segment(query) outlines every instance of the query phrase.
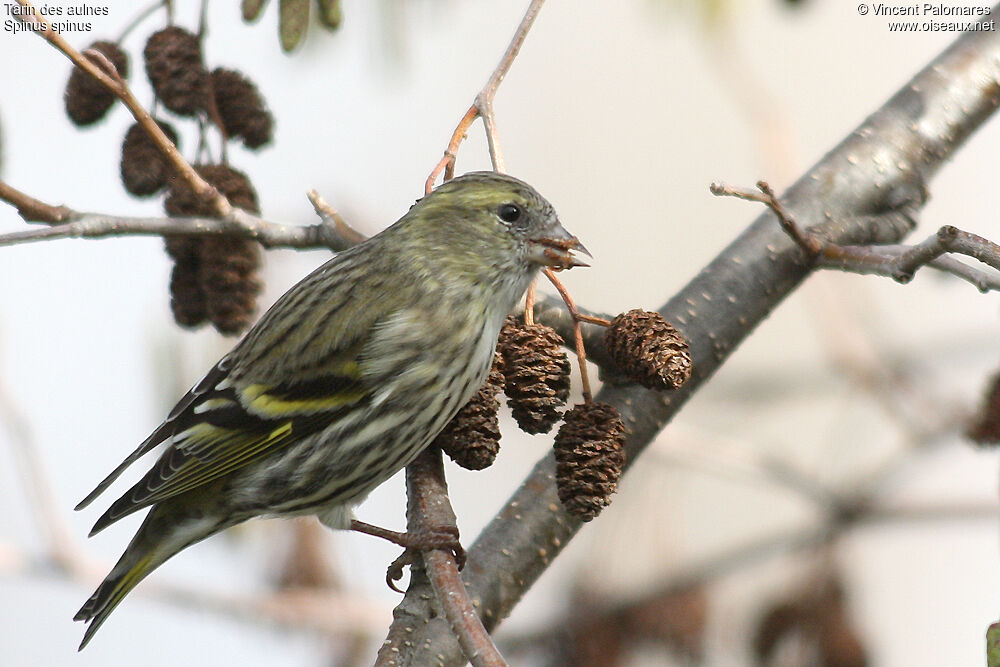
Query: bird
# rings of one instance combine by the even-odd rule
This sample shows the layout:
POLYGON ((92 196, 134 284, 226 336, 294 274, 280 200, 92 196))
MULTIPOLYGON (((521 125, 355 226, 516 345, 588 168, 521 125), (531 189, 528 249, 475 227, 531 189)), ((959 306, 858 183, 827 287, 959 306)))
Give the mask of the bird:
POLYGON ((383 537, 406 536, 355 520, 353 509, 373 490, 418 456, 480 387, 491 366, 500 328, 541 269, 586 266, 577 253, 591 255, 562 225, 552 205, 531 186, 515 177, 494 172, 472 172, 447 181, 420 199, 392 226, 331 258, 283 294, 235 346, 182 397, 159 426, 75 508, 85 509, 135 462, 159 446, 166 446, 147 473, 108 508, 91 529, 91 536, 132 513, 151 508, 120 559, 73 619, 87 623, 80 651, 129 592, 152 571, 180 551, 223 530, 257 516, 316 516, 329 528, 358 530, 383 537))

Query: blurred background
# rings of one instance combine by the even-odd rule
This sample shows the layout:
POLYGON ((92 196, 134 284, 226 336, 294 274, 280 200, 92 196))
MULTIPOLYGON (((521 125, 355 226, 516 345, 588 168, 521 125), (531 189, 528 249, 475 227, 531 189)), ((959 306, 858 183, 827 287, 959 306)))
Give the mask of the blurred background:
MULTIPOLYGON (((815 275, 777 310, 673 421, 625 479, 613 506, 581 532, 498 631, 498 643, 514 664, 737 665, 984 665, 984 632, 999 610, 996 452, 976 448, 961 436, 1000 357, 999 297, 924 270, 906 287, 881 277, 815 275), (881 508, 848 528, 832 509, 862 496, 881 508)), ((0 639, 6 664, 145 665, 205 664, 370 665, 399 599, 382 581, 397 548, 366 536, 326 532, 310 522, 255 521, 183 552, 137 588, 82 654, 75 653, 84 628, 70 618, 124 549, 140 519, 130 517, 91 540, 84 539, 101 508, 74 513, 71 508, 157 425, 174 401, 234 342, 211 331, 184 332, 170 318, 168 286, 171 264, 159 238, 37 242, 0 249, 0 639)), ((823 0, 548 0, 496 99, 497 121, 509 171, 538 187, 594 255, 593 266, 564 277, 579 305, 605 312, 658 307, 761 212, 756 205, 709 195, 712 180, 747 186, 763 178, 782 191, 955 38, 953 33, 889 33, 888 18, 859 14, 857 4, 823 0)), ((277 121, 274 145, 257 152, 231 147, 228 161, 251 176, 266 219, 306 225, 317 221, 304 192, 314 187, 358 229, 370 235, 397 219, 417 197, 454 128, 502 54, 528 2, 436 0, 343 0, 343 25, 333 33, 314 26, 292 56, 279 48, 276 2, 252 26, 242 23, 237 2, 208 6, 205 62, 241 70, 254 79, 277 121)), ((0 179, 48 203, 120 215, 162 215, 161 203, 126 197, 117 174, 121 139, 132 118, 120 107, 94 128, 78 130, 67 121, 61 101, 70 63, 36 35, 0 32, 0 179)), ((936 178, 914 241, 949 223, 997 240, 998 127, 990 122, 936 178)), ((550 444, 551 436, 524 436, 504 415, 502 451, 494 467, 475 473, 447 466, 464 543, 469 544, 550 444)), ((268 251, 262 308, 330 255, 322 251, 268 251)), ((117 36, 142 8, 127 0, 100 0, 92 31, 64 34, 77 48, 117 36)), ((400 474, 358 508, 359 519, 402 530, 406 499, 400 474)), ((135 93, 147 106, 153 100, 139 58, 146 36, 165 24, 159 11, 125 37, 135 93)), ((459 152, 457 172, 490 167, 479 122, 459 152)), ((175 22, 196 29, 200 3, 176 2, 175 22)), ((26 228, 14 209, 0 204, 0 234, 26 228)), ((181 151, 192 160, 199 137, 190 121, 182 126, 181 151)), ((111 491, 121 492, 143 471, 144 461, 111 491)))

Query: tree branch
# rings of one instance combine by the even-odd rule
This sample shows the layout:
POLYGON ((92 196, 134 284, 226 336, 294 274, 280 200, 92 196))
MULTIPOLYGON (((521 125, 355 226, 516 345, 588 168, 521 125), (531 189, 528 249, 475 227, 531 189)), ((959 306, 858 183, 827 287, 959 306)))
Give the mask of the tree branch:
MULTIPOLYGON (((409 642, 414 628, 424 622, 427 605, 441 609, 468 660, 476 667, 502 667, 506 663, 476 613, 476 605, 470 600, 459 573, 459 566, 451 553, 441 549, 429 549, 418 554, 407 551, 401 558, 410 564, 411 580, 403 600, 393 611, 394 620, 387 637, 379 651, 376 665, 383 667, 411 664, 427 664, 432 661, 409 642)), ((433 445, 426 449, 406 468, 407 490, 407 534, 413 536, 430 532, 458 534, 456 517, 448 498, 441 450, 433 445)), ((394 571, 400 560, 390 566, 390 578, 396 578, 394 571)))
POLYGON ((822 268, 830 268, 854 273, 886 276, 904 284, 911 281, 916 271, 923 266, 930 266, 968 281, 984 292, 993 289, 1000 290, 1000 246, 984 238, 949 225, 941 227, 936 234, 916 245, 839 245, 801 228, 766 182, 761 180, 757 185, 759 193, 714 182, 709 189, 717 196, 730 196, 765 204, 774 212, 786 233, 822 268), (952 258, 941 257, 947 253, 964 254, 992 267, 995 271, 983 271, 952 258))
POLYGON ((32 242, 68 238, 99 238, 136 235, 147 236, 205 236, 228 235, 254 239, 266 247, 283 247, 303 249, 326 248, 338 251, 356 244, 363 236, 351 227, 317 195, 309 194, 323 221, 315 225, 297 226, 267 221, 243 209, 232 208, 224 218, 174 217, 134 217, 82 212, 63 206, 53 206, 34 199, 0 180, 0 199, 13 204, 26 221, 47 223, 53 226, 0 234, 0 247, 32 242))
MULTIPOLYGON (((499 667, 506 664, 480 620, 462 582, 458 567, 451 553, 441 550, 432 550, 423 553, 428 578, 437 599, 444 611, 446 617, 465 654, 474 667, 499 667)), ((435 446, 424 451, 413 464, 407 467, 408 497, 414 508, 419 520, 440 523, 444 521, 458 533, 456 518, 448 497, 441 451, 435 446)))

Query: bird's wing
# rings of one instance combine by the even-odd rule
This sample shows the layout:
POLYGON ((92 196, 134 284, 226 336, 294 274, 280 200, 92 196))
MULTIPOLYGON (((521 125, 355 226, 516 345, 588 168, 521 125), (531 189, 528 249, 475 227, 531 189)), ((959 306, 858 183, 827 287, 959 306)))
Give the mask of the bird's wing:
POLYGON ((371 391, 364 381, 357 359, 361 346, 356 345, 331 357, 306 380, 286 380, 275 383, 252 383, 236 386, 218 366, 181 400, 163 425, 88 497, 88 501, 110 484, 125 467, 144 453, 144 448, 155 436, 171 437, 171 444, 148 473, 110 507, 94 526, 93 534, 128 514, 202 485, 270 455, 285 446, 320 430, 371 399, 371 391))
POLYGON ((78 511, 88 506, 112 484, 116 481, 129 466, 169 437, 174 431, 178 418, 196 402, 225 378, 228 372, 229 358, 224 356, 204 377, 201 381, 185 394, 172 410, 165 421, 136 448, 132 453, 88 494, 74 509, 78 511))
POLYGON ((205 484, 270 455, 284 447, 322 429, 373 399, 371 381, 361 364, 367 364, 367 347, 382 321, 391 321, 397 311, 408 307, 406 290, 386 290, 383 273, 368 271, 367 263, 376 248, 363 243, 337 255, 279 298, 237 346, 179 401, 165 421, 76 508, 83 508, 114 482, 129 465, 164 441, 170 444, 147 474, 108 509, 95 525, 92 534, 127 514, 205 484), (279 358, 280 363, 265 363, 279 358))

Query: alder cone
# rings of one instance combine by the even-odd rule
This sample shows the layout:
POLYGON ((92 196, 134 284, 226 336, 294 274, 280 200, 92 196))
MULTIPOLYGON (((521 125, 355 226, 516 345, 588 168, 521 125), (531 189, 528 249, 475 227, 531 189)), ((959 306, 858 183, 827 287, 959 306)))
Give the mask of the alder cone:
POLYGON ((499 451, 500 434, 498 413, 500 405, 497 397, 503 386, 502 359, 500 353, 495 353, 493 366, 482 387, 460 410, 434 441, 457 465, 470 470, 480 470, 492 465, 499 451))
MULTIPOLYGON (((78 66, 74 66, 67 83, 64 95, 64 102, 67 115, 74 124, 81 127, 91 125, 102 119, 114 103, 115 95, 96 78, 78 66)), ((114 65, 121 78, 125 79, 128 74, 128 56, 116 43, 102 40, 95 42, 88 47, 101 53, 114 65)), ((96 64, 98 59, 88 54, 87 58, 96 64)))
MULTIPOLYGON (((126 133, 122 146, 120 168, 121 177, 126 191, 136 196, 150 196, 162 190, 173 170, 170 164, 148 132, 138 123, 133 123, 126 133)), ((169 123, 156 121, 160 128, 176 146, 178 139, 176 132, 169 123)))
POLYGON ((624 468, 625 460, 625 428, 617 409, 606 403, 591 402, 577 405, 566 412, 563 423, 555 436, 556 482, 559 499, 568 512, 585 522, 593 519, 610 503, 624 468))
POLYGON ((248 239, 220 236, 203 238, 199 249, 201 258, 200 281, 205 297, 208 318, 219 332, 228 335, 238 335, 252 324, 256 313, 256 300, 263 287, 257 275, 262 262, 259 243, 248 239))
POLYGON ((207 307, 204 293, 200 285, 198 266, 179 263, 175 263, 172 269, 169 289, 171 298, 170 303, 172 313, 176 323, 185 328, 195 328, 205 323, 208 319, 207 307))
POLYGON ((813 663, 825 667, 866 667, 869 663, 868 652, 850 617, 845 603, 843 585, 835 574, 821 576, 811 582, 800 592, 788 598, 774 602, 766 609, 757 622, 752 642, 752 649, 759 664, 771 664, 783 645, 791 643, 802 648, 805 655, 812 653, 815 657, 813 663))
POLYGON ((217 68, 211 72, 211 81, 216 107, 226 135, 231 138, 242 138, 244 145, 252 149, 256 149, 272 141, 274 118, 267 109, 263 99, 255 85, 240 72, 221 68, 217 68))
MULTIPOLYGON (((259 243, 250 239, 226 236, 182 237, 168 241, 167 250, 178 264, 196 265, 197 281, 204 305, 204 316, 198 323, 208 319, 219 332, 228 335, 241 334, 253 321, 257 311, 256 300, 262 289, 262 282, 259 278, 262 257, 259 243)), ((226 165, 210 164, 195 166, 199 175, 225 195, 233 205, 258 213, 257 195, 246 175, 226 165)), ((209 202, 198 197, 183 178, 175 177, 170 183, 170 193, 164 203, 167 213, 172 216, 214 217, 214 210, 209 202)), ((183 292, 191 305, 182 308, 174 305, 177 295, 172 286, 172 306, 176 321, 183 326, 195 326, 187 323, 192 318, 178 317, 179 310, 184 315, 195 310, 196 297, 190 292, 183 292)), ((187 279, 183 284, 187 286, 191 282, 187 279)))
POLYGON ((202 239, 186 236, 165 237, 165 247, 169 256, 174 259, 170 282, 171 310, 177 324, 185 328, 195 328, 206 322, 208 318, 205 297, 200 281, 200 264, 199 247, 202 239))
POLYGON ((605 333, 605 342, 609 355, 629 379, 651 389, 675 389, 683 385, 691 376, 692 363, 688 341, 663 316, 655 312, 633 309, 614 318, 605 333))
POLYGON ((562 345, 562 340, 552 328, 542 325, 523 325, 511 316, 505 323, 498 340, 498 346, 503 357, 504 388, 513 416, 521 429, 529 434, 546 433, 560 420, 562 408, 568 399, 570 386, 570 364, 562 345))
POLYGON ((208 105, 208 75, 204 67, 200 41, 197 36, 178 26, 171 26, 151 34, 144 48, 145 65, 147 76, 157 96, 166 108, 180 115, 191 116, 208 105))
POLYGON ((989 384, 982 400, 982 404, 972 424, 966 432, 967 437, 977 444, 982 445, 995 445, 1000 443, 1000 372, 990 379, 989 384))

